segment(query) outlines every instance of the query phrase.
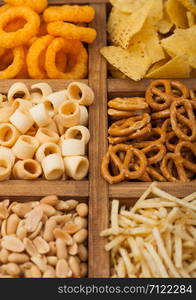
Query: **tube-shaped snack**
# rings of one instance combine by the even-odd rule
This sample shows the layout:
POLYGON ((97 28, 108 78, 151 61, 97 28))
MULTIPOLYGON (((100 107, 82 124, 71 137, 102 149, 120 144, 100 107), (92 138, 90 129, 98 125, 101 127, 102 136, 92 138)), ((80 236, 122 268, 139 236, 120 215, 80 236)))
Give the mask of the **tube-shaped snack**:
POLYGON ((39 94, 41 91, 42 98, 44 98, 50 94, 52 93, 52 89, 49 84, 42 82, 41 83, 37 83, 31 86, 31 89, 34 90, 38 90, 39 94))
POLYGON ((57 154, 51 154, 47 156, 42 160, 42 166, 45 178, 48 180, 56 180, 60 178, 61 178, 64 173, 64 163, 62 158, 61 155, 57 154))
POLYGON ((34 137, 26 135, 21 135, 12 148, 12 150, 15 155, 18 159, 28 159, 33 158, 34 155, 36 151, 39 146, 39 144, 38 140, 34 137))
POLYGON ((0 123, 5 123, 9 122, 9 119, 12 114, 13 114, 14 110, 12 107, 6 106, 8 107, 1 107, 0 110, 0 123))
POLYGON ((7 156, 7 158, 5 157, 0 157, 0 181, 6 180, 9 179, 9 178, 11 174, 12 166, 11 162, 7 156))
POLYGON ((43 127, 49 124, 51 121, 50 115, 48 113, 43 103, 41 103, 32 107, 29 111, 33 119, 39 127, 43 127))
POLYGON ((40 142, 38 143, 42 144, 50 142, 54 143, 58 143, 59 139, 59 135, 55 132, 49 129, 45 128, 39 128, 35 136, 35 138, 40 142))
POLYGON ((38 128, 37 124, 35 122, 32 127, 26 132, 26 135, 29 135, 34 137, 36 135, 38 128))
POLYGON ((72 156, 70 157, 66 157, 64 158, 65 172, 68 176, 76 180, 80 180, 86 177, 87 174, 89 169, 89 162, 87 158, 82 156, 72 156))
POLYGON ((57 111, 58 113, 58 108, 59 108, 61 104, 67 100, 67 91, 65 90, 64 90, 50 94, 46 97, 45 97, 44 101, 46 101, 50 102, 53 107, 53 109, 56 115, 57 111))
POLYGON ((68 100, 61 104, 58 111, 60 116, 60 120, 61 120, 63 126, 68 128, 79 124, 80 118, 80 111, 79 104, 75 102, 71 101, 68 100))
POLYGON ((33 105, 34 104, 38 104, 42 102, 42 94, 41 94, 37 92, 34 92, 30 94, 30 99, 33 105))
POLYGON ((84 105, 88 106, 92 104, 95 98, 93 90, 87 85, 83 83, 77 82, 73 82, 69 84, 67 88, 67 95, 69 100, 78 102, 80 105, 84 105))
POLYGON ((18 131, 12 124, 8 123, 3 123, 1 124, 0 125, 0 145, 6 147, 12 147, 14 143, 15 143, 17 139, 20 135, 20 133, 18 131))
POLYGON ((30 94, 27 87, 24 83, 20 82, 17 82, 12 85, 8 91, 8 96, 7 94, 8 101, 12 104, 14 102, 15 98, 19 98, 27 100, 30 100, 30 94))
POLYGON ((62 155, 66 157, 67 156, 80 156, 85 155, 85 143, 83 141, 76 139, 66 139, 62 142, 61 147, 62 155))
POLYGON ((75 126, 68 128, 65 134, 65 139, 77 139, 83 141, 86 145, 89 141, 90 137, 90 133, 87 127, 79 125, 77 126, 75 126))
POLYGON ((58 131, 55 121, 52 119, 50 123, 47 125, 43 127, 50 130, 51 130, 57 133, 58 135, 58 131))
POLYGON ((40 162, 42 162, 43 159, 47 156, 51 154, 57 154, 61 155, 61 153, 60 149, 58 145, 53 143, 45 143, 41 145, 38 149, 35 155, 36 159, 40 162))
POLYGON ((27 111, 19 109, 17 109, 11 116, 9 119, 12 124, 21 132, 24 134, 33 126, 34 122, 34 121, 31 116, 27 111))
POLYGON ((17 161, 13 168, 13 177, 16 179, 23 179, 28 180, 37 179, 42 173, 42 169, 40 164, 38 161, 31 159, 24 159, 26 160, 21 160, 17 161))
POLYGON ((12 104, 13 111, 17 111, 15 110, 20 109, 24 111, 26 110, 28 111, 32 106, 32 105, 31 101, 28 101, 18 98, 17 99, 16 98, 12 104))
POLYGON ((64 126, 62 120, 61 121, 61 117, 58 113, 54 118, 55 123, 57 128, 60 135, 62 135, 66 132, 67 128, 67 127, 64 126))
POLYGON ((80 105, 80 117, 79 124, 85 126, 87 126, 88 122, 88 118, 89 118, 88 114, 88 110, 87 109, 84 105, 80 105))
POLYGON ((0 146, 0 158, 4 158, 9 160, 11 164, 11 166, 13 166, 15 162, 15 156, 11 149, 6 147, 0 146))

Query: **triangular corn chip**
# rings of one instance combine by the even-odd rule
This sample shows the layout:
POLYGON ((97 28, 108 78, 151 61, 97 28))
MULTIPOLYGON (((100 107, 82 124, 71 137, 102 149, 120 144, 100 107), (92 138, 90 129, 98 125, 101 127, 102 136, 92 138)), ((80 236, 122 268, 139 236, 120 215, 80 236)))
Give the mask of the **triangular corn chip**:
POLYGON ((167 3, 167 11, 170 18, 173 23, 179 28, 184 28, 184 29, 188 27, 187 15, 186 14, 187 11, 185 7, 177 0, 168 0, 167 3))

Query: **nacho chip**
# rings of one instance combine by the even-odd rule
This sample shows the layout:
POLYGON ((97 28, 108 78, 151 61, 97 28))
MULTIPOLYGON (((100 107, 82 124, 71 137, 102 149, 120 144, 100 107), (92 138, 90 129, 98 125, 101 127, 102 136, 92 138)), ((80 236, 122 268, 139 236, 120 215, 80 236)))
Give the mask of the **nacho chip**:
POLYGON ((195 25, 196 25, 196 17, 192 12, 188 11, 187 10, 187 14, 186 12, 189 27, 191 27, 195 25))
POLYGON ((151 58, 152 64, 163 59, 165 57, 164 52, 161 45, 160 44, 159 38, 155 28, 152 24, 149 18, 148 18, 144 24, 144 25, 139 33, 138 33, 131 39, 130 48, 129 46, 128 50, 132 51, 132 46, 142 43, 144 43, 149 56, 151 58), (153 48, 153 52, 152 50, 153 48))
POLYGON ((177 0, 190 11, 194 14, 196 15, 196 5, 195 0, 177 0))
POLYGON ((136 81, 137 81, 143 78, 151 64, 151 60, 146 50, 145 45, 141 43, 137 45, 132 48, 132 52, 130 52, 119 47, 111 46, 102 48, 101 50, 101 54, 106 58, 108 62, 127 76, 132 79, 136 81))
POLYGON ((162 19, 158 22, 156 26, 157 26, 157 28, 158 32, 162 34, 166 34, 170 31, 173 26, 173 23, 171 21, 169 16, 167 12, 167 2, 164 2, 163 7, 163 15, 162 19))
POLYGON ((110 0, 110 3, 116 8, 122 12, 127 13, 132 13, 137 10, 139 9, 145 4, 146 0, 110 0))
POLYGON ((163 47, 167 52, 170 56, 174 57, 175 56, 187 56, 188 58, 189 65, 195 68, 196 68, 196 25, 192 27, 187 29, 176 29, 174 33, 174 34, 169 37, 162 40, 161 42, 163 47))
POLYGON ((177 0, 168 0, 167 3, 167 11, 169 16, 171 20, 176 26, 180 28, 184 28, 184 29, 188 27, 187 15, 186 14, 187 11, 185 7, 177 0))
POLYGON ((111 74, 113 78, 123 79, 127 79, 127 76, 120 71, 110 64, 108 64, 108 69, 111 74))
POLYGON ((120 46, 124 49, 128 48, 132 37, 141 30, 145 21, 148 16, 149 12, 152 7, 154 0, 148 0, 140 9, 136 11, 132 14, 126 14, 116 9, 113 9, 111 14, 109 18, 107 29, 110 36, 110 38, 114 45, 119 46, 120 46))
POLYGON ((153 79, 162 78, 186 78, 190 77, 190 67, 188 62, 185 58, 178 56, 176 56, 168 62, 159 67, 154 70, 150 70, 148 74, 147 73, 146 78, 155 78, 153 79))
POLYGON ((148 17, 152 23, 153 24, 155 25, 159 21, 163 18, 163 0, 154 0, 154 2, 151 9, 150 10, 148 17))

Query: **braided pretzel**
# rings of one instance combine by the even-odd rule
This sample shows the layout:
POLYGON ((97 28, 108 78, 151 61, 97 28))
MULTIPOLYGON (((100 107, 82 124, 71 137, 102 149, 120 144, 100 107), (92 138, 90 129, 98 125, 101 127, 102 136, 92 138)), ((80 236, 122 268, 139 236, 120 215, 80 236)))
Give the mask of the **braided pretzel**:
POLYGON ((145 98, 138 97, 135 97, 131 98, 116 98, 108 102, 108 106, 111 108, 118 109, 116 110, 129 111, 142 110, 148 108, 148 104, 146 103, 145 98))
POLYGON ((127 119, 120 120, 115 122, 109 127, 108 131, 110 135, 119 137, 124 136, 131 135, 129 134, 133 133, 147 125, 150 121, 150 117, 149 114, 146 113, 141 116, 131 117, 127 119))
POLYGON ((196 103, 195 101, 187 100, 178 100, 174 102, 173 102, 171 106, 171 120, 172 128, 173 130, 180 139, 187 141, 195 141, 196 139, 196 121, 194 113, 194 109, 196 109, 196 103), (178 106, 183 106, 187 115, 187 117, 182 114, 178 111, 178 106), (192 135, 188 135, 183 129, 184 127, 190 130, 192 135), (180 122, 181 123, 181 127, 183 128, 180 128, 180 122))
POLYGON ((169 108, 170 105, 172 101, 185 99, 189 97, 189 91, 187 87, 181 83, 177 81, 165 80, 156 80, 151 82, 151 83, 147 89, 146 94, 146 100, 149 105, 153 110, 157 111, 161 111, 165 109, 169 108))

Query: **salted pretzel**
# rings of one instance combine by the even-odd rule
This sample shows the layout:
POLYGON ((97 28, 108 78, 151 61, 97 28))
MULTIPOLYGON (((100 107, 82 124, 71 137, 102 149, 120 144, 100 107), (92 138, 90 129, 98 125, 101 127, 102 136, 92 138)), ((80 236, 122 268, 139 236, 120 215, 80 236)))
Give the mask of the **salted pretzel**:
POLYGON ((111 184, 123 181, 125 178, 130 179, 136 179, 140 177, 144 174, 147 164, 147 160, 144 154, 140 150, 136 149, 129 145, 123 144, 117 144, 119 145, 111 146, 110 144, 108 151, 104 157, 103 158, 101 168, 101 173, 102 175, 105 179, 107 181, 111 184), (118 174, 116 175, 111 174, 110 165, 111 160, 115 166, 118 170, 118 174), (121 159, 117 153, 121 152, 125 153, 125 154, 122 161, 121 159), (139 166, 137 169, 134 167, 136 163, 135 160, 137 157, 137 165, 139 166))
POLYGON ((190 142, 183 141, 179 143, 178 143, 177 147, 176 145, 175 154, 176 154, 182 157, 183 161, 183 166, 188 170, 192 170, 190 171, 196 172, 196 161, 194 164, 194 162, 196 158, 196 144, 194 144, 190 142), (187 155, 188 153, 187 153, 182 150, 184 149, 185 151, 188 150, 191 155, 187 155), (190 161, 192 155, 192 162, 191 159, 190 161))
POLYGON ((187 141, 195 141, 196 139, 196 120, 195 116, 194 111, 196 108, 196 103, 195 101, 187 100, 177 100, 171 104, 171 110, 170 108, 171 114, 171 123, 173 131, 174 131, 179 138, 180 139, 187 141), (177 110, 179 106, 184 107, 185 111, 184 115, 177 110), (190 134, 186 132, 186 130, 190 130, 190 134))
POLYGON ((118 119, 127 118, 140 115, 144 115, 142 114, 146 111, 144 110, 140 110, 130 111, 126 111, 118 110, 110 108, 109 110, 108 108, 108 115, 113 119, 118 119))
POLYGON ((108 102, 108 107, 113 108, 118 110, 127 111, 134 111, 143 110, 147 108, 148 108, 148 104, 146 103, 145 98, 137 97, 133 97, 131 98, 116 98, 108 102))
POLYGON ((174 152, 178 143, 180 142, 180 140, 176 134, 174 134, 176 133, 172 131, 172 132, 167 133, 166 136, 166 146, 168 150, 169 151, 174 152))
POLYGON ((194 101, 196 101, 196 84, 195 87, 192 91, 191 89, 190 93, 191 99, 194 101))
POLYGON ((166 148, 162 143, 158 142, 154 143, 155 142, 150 142, 152 143, 141 149, 141 150, 146 156, 148 163, 148 165, 156 164, 157 162, 161 161, 166 153, 166 148))
POLYGON ((167 80, 153 80, 147 89, 146 94, 146 100, 149 106, 155 111, 161 111, 166 109, 169 108, 171 103, 176 100, 180 100, 185 99, 189 97, 189 91, 187 87, 180 82, 179 81, 167 80))
POLYGON ((131 117, 127 119, 120 120, 115 122, 109 127, 108 132, 111 136, 115 136, 119 137, 123 136, 127 136, 139 130, 145 126, 149 123, 151 119, 149 114, 146 113, 141 116, 131 117))
POLYGON ((146 137, 140 138, 136 140, 131 143, 134 147, 139 148, 143 148, 147 146, 152 144, 152 142, 155 143, 162 143, 164 144, 166 140, 166 135, 165 131, 161 128, 152 128, 152 129, 146 137))

